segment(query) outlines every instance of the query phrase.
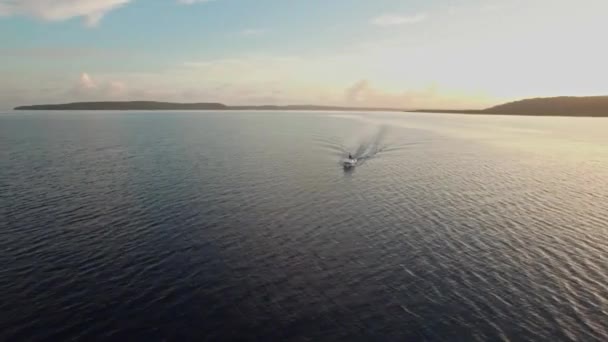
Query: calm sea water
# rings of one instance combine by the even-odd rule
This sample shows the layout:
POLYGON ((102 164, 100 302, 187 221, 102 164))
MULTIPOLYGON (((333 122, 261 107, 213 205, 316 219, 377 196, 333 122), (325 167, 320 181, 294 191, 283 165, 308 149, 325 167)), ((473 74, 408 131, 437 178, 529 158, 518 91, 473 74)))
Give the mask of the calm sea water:
POLYGON ((150 113, 59 112, 15 113, 0 113, 0 340, 247 340, 508 341, 608 341, 608 119, 507 117, 390 113, 216 113, 210 112, 150 113), (338 163, 350 151, 363 160, 352 172, 345 172, 338 163))

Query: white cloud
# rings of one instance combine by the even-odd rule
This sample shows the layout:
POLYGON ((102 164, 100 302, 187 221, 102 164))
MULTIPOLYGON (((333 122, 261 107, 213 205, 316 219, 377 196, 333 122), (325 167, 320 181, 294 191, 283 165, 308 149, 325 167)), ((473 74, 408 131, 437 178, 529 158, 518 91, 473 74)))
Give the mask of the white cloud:
POLYGON ((88 73, 84 72, 80 74, 77 83, 67 90, 63 97, 67 100, 125 100, 129 98, 129 90, 126 84, 121 81, 108 79, 96 80, 88 73))
POLYGON ((374 87, 370 81, 366 80, 360 80, 344 90, 344 96, 345 104, 356 106, 383 107, 403 108, 408 109, 433 108, 433 109, 454 108, 466 109, 475 108, 482 108, 490 106, 493 102, 489 99, 478 94, 458 92, 451 90, 441 88, 435 84, 431 84, 426 87, 396 91, 393 92, 384 90, 374 87))
POLYGON ((88 73, 82 73, 80 76, 78 86, 79 89, 87 90, 89 89, 93 89, 97 88, 97 86, 88 73))
POLYGON ((345 98, 348 103, 356 103, 361 101, 361 97, 364 93, 370 89, 370 84, 368 80, 360 80, 345 90, 345 98))
POLYGON ((389 14, 382 15, 371 19, 371 23, 374 25, 384 27, 395 26, 409 24, 413 24, 421 22, 427 19, 427 15, 422 13, 408 16, 407 15, 389 14))
POLYGON ((95 27, 105 14, 130 2, 132 0, 0 0, 0 15, 7 16, 25 16, 32 17, 49 21, 61 21, 77 17, 83 18, 84 24, 89 27, 95 27))

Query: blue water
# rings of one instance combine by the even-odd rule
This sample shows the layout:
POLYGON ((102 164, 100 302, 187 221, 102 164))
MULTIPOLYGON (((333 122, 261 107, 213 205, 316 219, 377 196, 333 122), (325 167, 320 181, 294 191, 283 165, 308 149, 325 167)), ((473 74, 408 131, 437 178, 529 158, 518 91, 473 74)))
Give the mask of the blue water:
POLYGON ((234 340, 523 341, 608 341, 608 120, 581 118, 536 118, 392 113, 136 112, 4 112, 0 118, 0 340, 28 341, 47 340, 234 340), (351 151, 363 162, 349 173, 340 167, 340 160, 351 151))

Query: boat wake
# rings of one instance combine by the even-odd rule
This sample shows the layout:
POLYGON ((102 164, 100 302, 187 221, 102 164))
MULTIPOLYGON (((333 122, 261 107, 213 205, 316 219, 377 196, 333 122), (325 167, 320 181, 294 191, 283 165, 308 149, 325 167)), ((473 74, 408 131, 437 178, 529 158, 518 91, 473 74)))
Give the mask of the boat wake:
POLYGON ((372 135, 362 140, 357 144, 353 147, 352 152, 345 151, 347 156, 349 152, 352 153, 353 158, 357 160, 357 165, 363 164, 368 160, 374 158, 378 154, 388 147, 384 142, 388 129, 386 126, 382 126, 372 135))
POLYGON ((388 132, 388 126, 375 127, 373 131, 346 139, 346 141, 339 138, 327 139, 326 137, 316 139, 318 145, 338 158, 338 164, 346 169, 351 170, 358 166, 362 165, 382 152, 388 152, 401 149, 403 147, 386 144, 385 139, 388 132))

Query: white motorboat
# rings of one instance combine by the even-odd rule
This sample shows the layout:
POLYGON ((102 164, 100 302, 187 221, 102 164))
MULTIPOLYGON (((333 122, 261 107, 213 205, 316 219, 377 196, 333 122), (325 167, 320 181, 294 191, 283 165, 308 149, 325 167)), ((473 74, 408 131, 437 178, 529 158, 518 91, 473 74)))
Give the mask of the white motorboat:
POLYGON ((355 167, 357 163, 357 159, 355 158, 348 158, 344 160, 343 163, 342 162, 344 168, 349 169, 355 167))

